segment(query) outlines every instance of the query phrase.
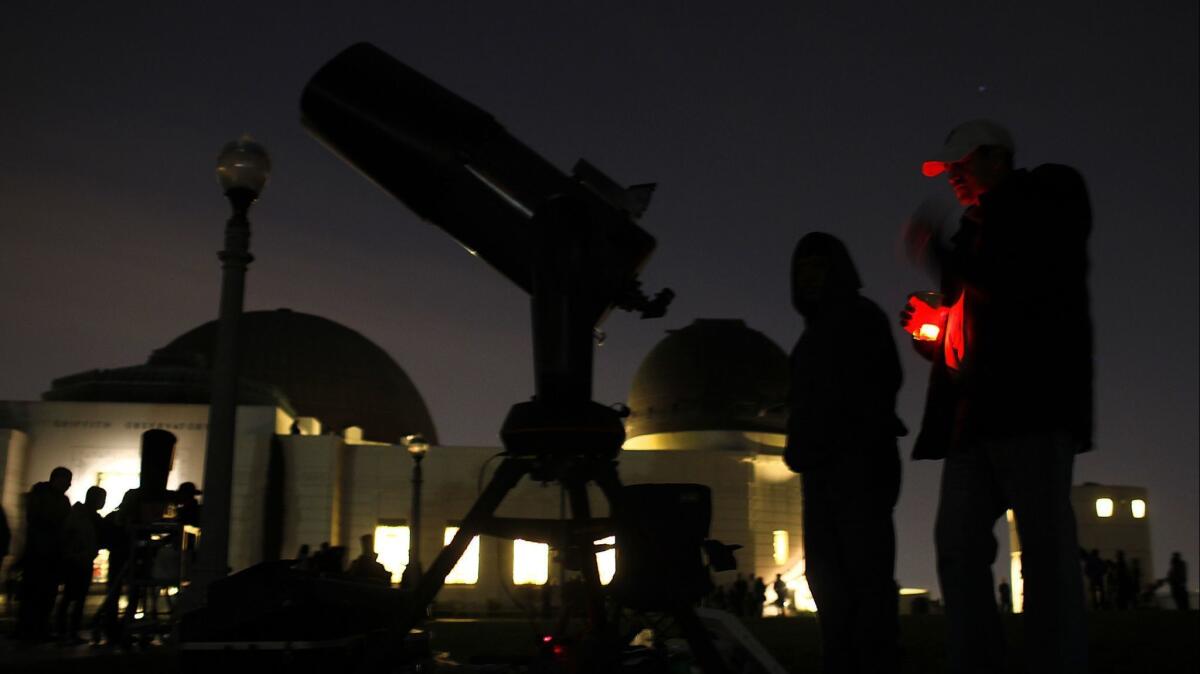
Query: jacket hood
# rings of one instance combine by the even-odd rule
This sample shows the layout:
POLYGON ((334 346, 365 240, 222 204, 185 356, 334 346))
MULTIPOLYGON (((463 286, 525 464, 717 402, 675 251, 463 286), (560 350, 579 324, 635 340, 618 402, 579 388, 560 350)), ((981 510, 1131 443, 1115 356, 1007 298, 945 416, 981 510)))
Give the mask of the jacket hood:
POLYGON ((802 314, 807 316, 819 311, 822 306, 856 295, 863 284, 846 247, 839 239, 825 232, 812 232, 801 238, 793 252, 791 273, 793 306, 802 314))

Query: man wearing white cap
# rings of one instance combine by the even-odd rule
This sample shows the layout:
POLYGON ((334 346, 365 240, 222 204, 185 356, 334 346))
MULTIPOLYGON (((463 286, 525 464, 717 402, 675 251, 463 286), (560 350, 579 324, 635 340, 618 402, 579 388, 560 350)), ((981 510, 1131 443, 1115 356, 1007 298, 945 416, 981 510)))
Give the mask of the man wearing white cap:
MULTIPOLYGON (((939 340, 956 334, 953 354, 947 341, 917 350, 933 360, 927 402, 914 459, 945 459, 935 534, 938 570, 947 617, 948 666, 951 672, 1004 672, 1002 627, 995 603, 991 567, 998 551, 992 527, 1008 508, 1015 513, 1022 550, 1026 644, 1031 672, 1081 673, 1087 671, 1083 597, 1075 522, 1069 499, 1074 456, 1092 446, 1092 333, 1086 277, 1091 210, 1082 176, 1067 166, 1047 164, 1031 170, 1013 169, 1014 144, 1010 133, 994 121, 974 120, 956 127, 922 170, 927 177, 945 174, 965 213, 949 245, 941 243, 936 224, 914 215, 907 240, 914 258, 941 273, 943 306, 954 307, 939 340)), ((914 312, 927 315, 930 308, 913 296, 900 321, 911 332, 914 312)))

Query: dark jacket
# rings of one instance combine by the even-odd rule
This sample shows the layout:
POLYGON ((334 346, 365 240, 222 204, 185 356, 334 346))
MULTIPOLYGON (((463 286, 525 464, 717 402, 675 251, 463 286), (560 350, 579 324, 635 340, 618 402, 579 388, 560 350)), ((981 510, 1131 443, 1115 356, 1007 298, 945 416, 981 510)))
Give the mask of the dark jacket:
POLYGON ((819 302, 807 303, 793 296, 797 308, 805 317, 805 329, 791 353, 788 434, 785 460, 791 469, 798 472, 826 463, 842 453, 890 449, 894 452, 896 437, 907 432, 895 414, 896 395, 903 379, 890 321, 875 303, 859 294, 858 276, 843 245, 831 236, 817 233, 806 236, 797 248, 797 257, 820 255, 829 259, 825 292, 819 302))
POLYGON ((93 509, 84 503, 76 503, 71 508, 62 528, 61 552, 65 563, 73 565, 90 565, 97 555, 101 546, 100 535, 103 524, 101 516, 93 509))
POLYGON ((1091 227, 1091 209, 1084 180, 1072 167, 1046 164, 1031 171, 1016 170, 965 214, 950 249, 942 257, 943 272, 942 291, 950 303, 963 294, 966 351, 961 372, 951 372, 941 358, 934 357, 921 433, 914 447, 914 458, 938 458, 977 441, 1037 432, 1065 432, 1080 452, 1092 447, 1092 405, 1093 349, 1087 278, 1087 241, 1091 227))
POLYGON ((27 496, 26 509, 26 533, 24 559, 27 564, 58 564, 61 553, 60 538, 63 525, 70 510, 70 501, 64 494, 56 490, 50 482, 40 482, 33 485, 27 496))

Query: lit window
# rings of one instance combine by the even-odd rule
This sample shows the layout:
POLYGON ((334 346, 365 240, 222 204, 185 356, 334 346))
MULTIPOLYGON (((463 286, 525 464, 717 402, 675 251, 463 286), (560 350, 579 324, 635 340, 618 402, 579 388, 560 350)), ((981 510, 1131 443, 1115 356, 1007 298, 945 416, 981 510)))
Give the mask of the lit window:
MULTIPOLYGON (((597 563, 600 580, 603 585, 609 584, 615 574, 616 562, 616 551, 614 547, 596 554, 597 563)), ((593 542, 597 545, 616 545, 615 536, 611 536, 593 542)))
POLYGON ((775 563, 779 565, 785 564, 789 557, 789 538, 787 530, 776 530, 772 532, 773 534, 773 558, 775 563))
POLYGON ((409 561, 410 549, 410 530, 408 526, 402 525, 378 525, 374 533, 374 544, 379 563, 383 565, 391 574, 392 583, 399 583, 402 575, 409 561))
POLYGON ((1141 499, 1132 499, 1131 506, 1132 516, 1137 519, 1141 519, 1146 517, 1146 502, 1141 499))
POLYGON ((1096 513, 1098 517, 1105 518, 1113 517, 1114 509, 1114 503, 1112 499, 1108 498, 1101 498, 1096 500, 1096 513))
POLYGON ((513 543, 513 583, 517 585, 545 585, 548 579, 549 565, 549 545, 517 539, 513 543))
MULTIPOLYGON (((480 536, 475 536, 471 540, 464 553, 450 573, 446 576, 445 584, 465 584, 470 585, 478 583, 479 572, 480 536)), ((455 527, 446 527, 444 535, 444 544, 449 545, 459 528, 455 527)))

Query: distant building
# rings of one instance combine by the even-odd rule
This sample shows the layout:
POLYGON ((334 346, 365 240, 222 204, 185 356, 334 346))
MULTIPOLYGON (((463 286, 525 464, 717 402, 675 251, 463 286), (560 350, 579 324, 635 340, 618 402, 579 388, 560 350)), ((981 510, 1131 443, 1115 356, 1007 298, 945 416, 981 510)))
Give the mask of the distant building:
MULTIPOLYGON (((1146 488, 1134 486, 1102 485, 1090 482, 1072 487, 1071 496, 1081 552, 1097 550, 1102 559, 1112 561, 1121 550, 1130 566, 1137 559, 1143 572, 1142 584, 1153 582, 1155 569, 1151 546, 1149 497, 1146 488)), ((1021 548, 1015 519, 1011 510, 1007 514, 1010 544, 1011 580, 1014 611, 1021 612, 1023 603, 1023 581, 1021 573, 1021 548)))
MULTIPOLYGON (((360 535, 374 532, 380 559, 397 580, 408 562, 412 463, 399 438, 421 433, 432 445, 423 463, 422 562, 427 567, 476 498, 481 472, 500 447, 444 447, 419 392, 392 357, 359 333, 324 318, 287 310, 246 312, 240 321, 241 359, 229 561, 236 571, 266 559, 291 557, 302 544, 352 545, 360 535)), ((765 336, 734 320, 701 320, 669 334, 643 361, 630 395, 626 450, 619 459, 623 482, 699 482, 713 488, 712 537, 745 546, 737 554, 740 570, 770 579, 782 572, 800 607, 812 607, 804 580, 799 480, 782 463, 787 365, 785 353, 765 336)), ((144 365, 85 372, 57 379, 39 401, 0 401, 0 499, 21 539, 22 495, 60 464, 75 472, 69 498, 78 502, 92 484, 109 489, 108 510, 118 504, 124 491, 137 486, 139 437, 148 428, 166 428, 179 438, 169 488, 189 480, 202 488, 210 364, 216 324, 210 322, 187 332, 152 354, 144 365)), ((508 605, 508 586, 558 583, 559 574, 545 545, 486 538, 473 543, 437 599, 441 608, 476 611, 508 605)), ((506 499, 498 514, 531 517, 557 516, 563 504, 559 488, 525 481, 506 499)), ((611 577, 615 559, 612 552, 601 554, 602 576, 611 577)), ((604 513, 603 499, 595 493, 593 511, 604 513)))

